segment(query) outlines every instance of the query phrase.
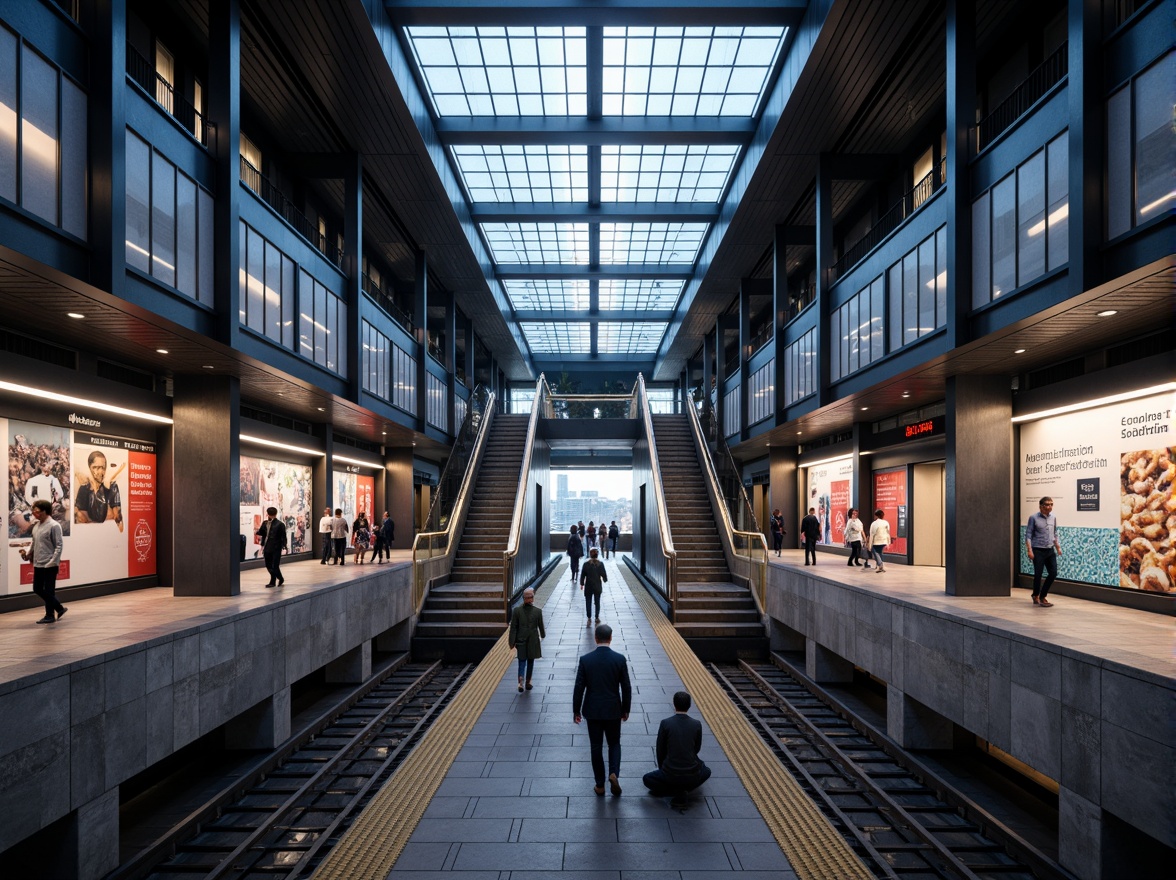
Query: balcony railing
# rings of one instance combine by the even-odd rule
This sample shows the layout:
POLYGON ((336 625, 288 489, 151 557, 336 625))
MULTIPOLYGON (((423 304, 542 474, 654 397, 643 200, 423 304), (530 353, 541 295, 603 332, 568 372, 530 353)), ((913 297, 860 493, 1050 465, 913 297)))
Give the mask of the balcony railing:
POLYGON ((382 309, 410 335, 414 334, 414 327, 411 316, 398 306, 392 293, 380 287, 367 273, 362 273, 362 288, 372 299, 382 309))
POLYGON ((814 301, 816 293, 816 286, 807 284, 797 289, 788 288, 788 299, 782 323, 786 324, 797 316, 810 304, 814 301))
POLYGON ((830 270, 830 283, 844 275, 896 229, 943 185, 946 161, 941 159, 926 176, 922 179, 893 206, 881 216, 862 238, 848 248, 830 270))
POLYGON ((240 177, 242 182, 262 199, 303 237, 337 267, 342 268, 344 254, 330 243, 325 236, 320 235, 316 226, 288 200, 278 187, 261 174, 261 173, 241 155, 240 160, 240 177))
POLYGON ((131 78, 140 86, 170 115, 201 144, 209 148, 214 147, 215 127, 205 119, 202 113, 174 89, 173 85, 157 74, 152 64, 128 43, 126 48, 127 54, 127 71, 131 78))
POLYGON ((1055 85, 1068 75, 1068 43, 1064 43, 1030 74, 995 110, 982 120, 976 128, 976 151, 981 151, 1006 130, 1055 85))

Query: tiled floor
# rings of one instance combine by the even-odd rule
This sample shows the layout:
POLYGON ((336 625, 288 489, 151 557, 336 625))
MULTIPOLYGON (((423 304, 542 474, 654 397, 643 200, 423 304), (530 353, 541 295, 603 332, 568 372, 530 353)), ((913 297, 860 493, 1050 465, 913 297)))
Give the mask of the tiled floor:
POLYGON ((641 783, 642 774, 654 768, 654 747, 659 720, 672 713, 671 697, 682 683, 627 586, 615 560, 609 560, 601 618, 615 628, 612 647, 627 656, 633 688, 632 713, 622 728, 622 796, 595 796, 585 727, 573 723, 571 701, 578 656, 594 648, 592 627, 586 626, 582 594, 570 579, 566 565, 559 566, 540 595, 547 635, 534 675, 535 690, 519 695, 513 661, 390 875, 395 880, 517 880, 552 876, 601 880, 700 880, 733 875, 789 880, 796 876, 704 722, 702 757, 713 770, 712 778, 693 794, 683 809, 672 808, 669 799, 650 796, 641 783))
POLYGON ((34 622, 44 614, 42 606, 0 615, 0 692, 20 679, 65 666, 225 618, 299 594, 411 564, 411 550, 392 551, 393 562, 375 565, 322 566, 316 560, 284 564, 282 570, 287 582, 282 588, 265 589, 269 573, 263 568, 250 569, 241 573, 241 592, 235 597, 174 597, 170 587, 147 589, 82 600, 71 600, 66 593, 60 596, 70 612, 56 624, 40 626, 34 622))
POLYGON ((1122 670, 1133 669, 1147 675, 1176 680, 1172 618, 1167 616, 1051 593, 1052 609, 1032 605, 1028 590, 1014 589, 1008 597, 957 597, 946 594, 944 568, 887 564, 883 573, 846 566, 845 557, 818 553, 818 565, 804 568, 802 550, 786 550, 781 557, 770 556, 769 564, 793 567, 809 576, 871 592, 879 592, 952 617, 964 618, 979 626, 1011 633, 1094 657, 1115 665, 1122 670))

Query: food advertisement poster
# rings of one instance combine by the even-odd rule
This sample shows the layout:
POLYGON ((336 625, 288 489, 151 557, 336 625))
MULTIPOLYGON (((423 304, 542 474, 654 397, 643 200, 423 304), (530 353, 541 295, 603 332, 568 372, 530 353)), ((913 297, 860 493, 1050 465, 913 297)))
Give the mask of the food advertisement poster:
POLYGON ((1176 501, 1173 497, 1176 437, 1172 419, 1176 393, 1166 392, 1021 424, 1019 431, 1019 571, 1032 576, 1033 568, 1024 545, 1025 527, 1043 497, 1052 496, 1062 554, 1058 561, 1059 579, 1176 595, 1176 501))
POLYGON ((84 430, 13 419, 0 419, 7 442, 8 488, 8 540, 0 583, 0 594, 16 594, 32 591, 32 564, 21 559, 18 551, 31 545, 33 501, 48 500, 52 505, 51 517, 62 526, 63 550, 57 581, 59 588, 156 574, 157 525, 156 494, 156 451, 154 441, 102 433, 101 420, 75 417, 70 419, 84 425, 95 423, 95 430, 84 430))
MULTIPOLYGON (((257 532, 266 517, 266 510, 272 506, 278 510, 278 516, 286 525, 290 553, 309 552, 311 535, 308 531, 312 510, 311 482, 312 472, 309 466, 242 455, 240 459, 240 531, 246 538, 246 559, 263 558, 262 548, 257 532)), ((317 528, 317 517, 312 525, 317 528)))
POLYGON ((873 472, 873 504, 870 509, 861 511, 861 518, 867 534, 874 520, 873 510, 882 509, 890 527, 891 541, 885 552, 906 555, 908 538, 899 536, 899 517, 900 507, 904 512, 907 508, 907 466, 895 468, 873 472))
POLYGON ((807 501, 803 513, 808 514, 808 508, 816 508, 816 514, 821 526, 821 537, 818 543, 844 545, 844 532, 849 510, 854 505, 852 480, 853 468, 852 458, 848 457, 807 468, 807 501))

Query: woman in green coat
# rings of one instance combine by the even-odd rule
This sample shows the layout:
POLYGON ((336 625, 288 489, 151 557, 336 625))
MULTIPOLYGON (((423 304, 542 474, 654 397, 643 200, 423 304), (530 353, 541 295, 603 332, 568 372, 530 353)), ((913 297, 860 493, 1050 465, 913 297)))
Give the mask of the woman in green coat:
POLYGON ((523 604, 512 614, 509 630, 509 648, 517 649, 518 667, 518 691, 531 690, 533 686, 531 682, 535 659, 541 657, 541 640, 545 635, 542 610, 534 605, 534 590, 528 587, 523 594, 523 604))

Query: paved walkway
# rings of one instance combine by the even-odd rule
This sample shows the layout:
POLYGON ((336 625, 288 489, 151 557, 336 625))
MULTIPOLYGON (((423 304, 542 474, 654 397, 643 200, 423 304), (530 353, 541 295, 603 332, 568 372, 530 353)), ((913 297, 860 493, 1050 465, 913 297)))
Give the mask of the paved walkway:
POLYGON ((887 564, 883 573, 845 566, 845 557, 819 553, 817 566, 804 567, 802 550, 785 550, 781 557, 770 556, 769 565, 793 568, 808 576, 887 595, 951 617, 962 618, 982 626, 1057 646, 1113 663, 1120 671, 1136 670, 1141 678, 1176 679, 1176 656, 1173 651, 1173 628, 1170 616, 1051 593, 1052 609, 1032 605, 1027 589, 1014 589, 1009 597, 955 597, 945 593, 945 570, 939 567, 887 564))
POLYGON ((540 591, 547 636, 534 673, 535 690, 519 695, 513 661, 390 874, 390 880, 517 880, 555 875, 583 880, 687 880, 739 876, 794 880, 795 874, 705 723, 701 754, 714 775, 677 810, 667 798, 651 797, 640 782, 642 774, 653 768, 658 721, 672 712, 671 697, 683 685, 632 593, 624 584, 617 560, 608 560, 601 618, 615 628, 612 647, 627 656, 633 688, 632 713, 622 729, 622 796, 594 795, 586 728, 573 724, 571 699, 578 656, 593 649, 593 627, 586 626, 582 593, 572 584, 566 564, 558 567, 540 591))

